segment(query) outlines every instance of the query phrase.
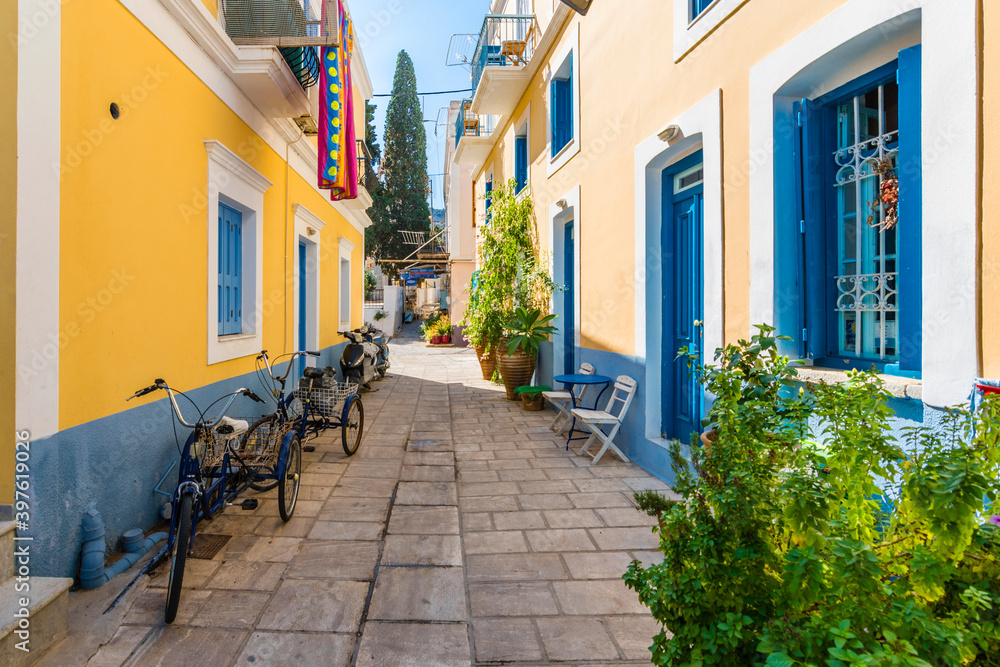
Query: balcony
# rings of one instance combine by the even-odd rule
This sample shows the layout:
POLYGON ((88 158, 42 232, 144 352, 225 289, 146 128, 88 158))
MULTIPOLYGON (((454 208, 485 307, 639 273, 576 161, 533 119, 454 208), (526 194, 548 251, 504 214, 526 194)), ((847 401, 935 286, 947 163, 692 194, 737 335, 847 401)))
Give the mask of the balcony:
POLYGON ((509 115, 527 86, 531 76, 528 67, 538 45, 540 33, 534 14, 509 15, 503 14, 487 14, 484 20, 471 63, 472 84, 475 91, 471 109, 479 114, 509 115))
POLYGON ((363 188, 370 194, 377 182, 378 177, 375 167, 375 162, 370 152, 366 140, 356 140, 358 169, 358 185, 363 188))
POLYGON ((456 118, 455 129, 456 147, 454 161, 459 164, 474 166, 481 165, 488 156, 493 146, 492 135, 497 123, 497 117, 493 115, 479 115, 471 111, 472 100, 463 100, 461 108, 456 118))

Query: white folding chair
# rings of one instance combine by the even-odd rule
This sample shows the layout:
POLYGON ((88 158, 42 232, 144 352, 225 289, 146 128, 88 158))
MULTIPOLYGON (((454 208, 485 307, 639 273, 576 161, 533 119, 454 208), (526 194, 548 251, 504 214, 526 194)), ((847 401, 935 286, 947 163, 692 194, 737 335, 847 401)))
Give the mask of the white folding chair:
POLYGON ((637 386, 636 381, 629 376, 621 375, 616 379, 613 391, 605 410, 591 410, 579 408, 571 410, 571 415, 586 428, 591 431, 591 435, 577 453, 582 454, 586 452, 596 439, 601 441, 603 445, 593 458, 590 465, 595 464, 609 448, 624 462, 629 460, 614 443, 614 439, 617 433, 634 397, 637 386), (610 432, 605 434, 603 430, 604 425, 612 425, 610 432))
MULTIPOLYGON (((571 422, 570 412, 573 402, 573 397, 568 389, 542 392, 543 398, 553 405, 557 411, 557 415, 550 428, 557 431, 560 435, 571 422), (560 421, 564 422, 559 426, 560 421)), ((595 368, 592 364, 583 362, 577 374, 590 375, 595 374, 595 368)), ((582 400, 589 385, 578 385, 579 391, 576 395, 577 405, 582 400)))

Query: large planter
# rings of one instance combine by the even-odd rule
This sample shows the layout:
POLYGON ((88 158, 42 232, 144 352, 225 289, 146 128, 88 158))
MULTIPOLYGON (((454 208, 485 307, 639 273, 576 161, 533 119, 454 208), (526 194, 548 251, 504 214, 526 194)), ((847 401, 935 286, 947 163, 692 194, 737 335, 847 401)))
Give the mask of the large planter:
POLYGON ((544 398, 542 394, 538 393, 530 397, 526 394, 521 394, 522 408, 526 411, 541 411, 544 407, 544 398))
POLYGON ((496 345, 493 345, 487 353, 485 345, 475 346, 476 353, 481 367, 482 376, 484 380, 492 380, 496 367, 496 345))
POLYGON ((522 349, 518 349, 512 356, 508 354, 506 348, 506 340, 502 340, 498 348, 497 357, 500 373, 504 383, 506 395, 509 400, 519 400, 520 398, 514 391, 519 387, 529 385, 535 370, 536 360, 535 355, 530 355, 522 349))

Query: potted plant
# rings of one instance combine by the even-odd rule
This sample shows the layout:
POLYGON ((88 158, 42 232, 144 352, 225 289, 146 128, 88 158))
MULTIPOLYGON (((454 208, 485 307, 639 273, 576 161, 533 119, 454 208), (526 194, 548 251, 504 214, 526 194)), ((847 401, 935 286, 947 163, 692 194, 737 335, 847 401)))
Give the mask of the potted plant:
POLYGON ((548 267, 536 250, 537 241, 533 220, 533 202, 529 196, 516 197, 516 181, 511 179, 506 183, 500 183, 492 190, 489 204, 490 222, 479 229, 479 243, 477 247, 477 268, 466 290, 468 298, 461 325, 468 340, 475 347, 485 379, 497 379, 496 365, 505 357, 502 341, 505 326, 514 316, 516 308, 539 309, 547 305, 554 289, 559 289, 549 276, 548 267))
POLYGON ((422 338, 428 343, 434 344, 434 338, 439 335, 437 332, 437 324, 440 317, 440 313, 435 313, 422 323, 418 329, 419 332, 422 338))
POLYGON ((552 390, 550 386, 542 385, 535 386, 530 385, 518 387, 514 392, 520 396, 522 407, 525 411, 541 411, 544 406, 544 401, 543 392, 552 390))
POLYGON ((508 399, 517 400, 516 389, 529 384, 536 368, 537 355, 541 343, 558 330, 549 324, 557 316, 549 314, 543 317, 540 310, 536 308, 530 311, 522 307, 517 307, 514 317, 507 326, 508 337, 501 343, 501 353, 498 360, 508 399))
POLYGON ((451 340, 451 331, 452 327, 449 315, 441 315, 438 320, 435 326, 435 332, 440 339, 439 343, 444 344, 450 344, 451 340))

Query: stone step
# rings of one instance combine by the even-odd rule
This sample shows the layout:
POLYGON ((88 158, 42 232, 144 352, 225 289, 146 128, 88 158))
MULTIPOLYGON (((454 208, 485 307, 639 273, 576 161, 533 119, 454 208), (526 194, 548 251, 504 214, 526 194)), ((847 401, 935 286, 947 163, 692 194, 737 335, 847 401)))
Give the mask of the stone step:
POLYGON ((15 575, 14 550, 14 540, 16 523, 12 521, 0 522, 0 584, 3 584, 11 580, 15 575))
POLYGON ((69 578, 41 577, 28 577, 19 581, 15 578, 0 585, 0 642, 0 655, 4 656, 2 664, 13 667, 32 664, 66 636, 68 623, 68 591, 74 581, 69 578), (27 601, 27 614, 25 618, 21 603, 27 601))

